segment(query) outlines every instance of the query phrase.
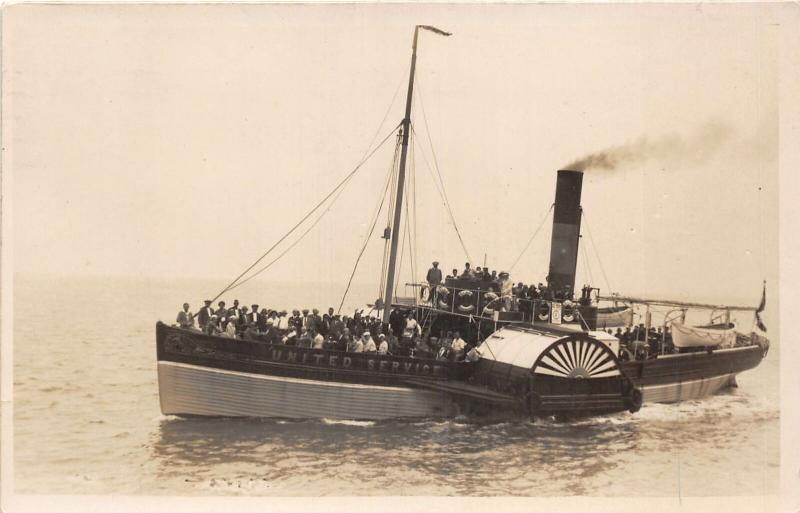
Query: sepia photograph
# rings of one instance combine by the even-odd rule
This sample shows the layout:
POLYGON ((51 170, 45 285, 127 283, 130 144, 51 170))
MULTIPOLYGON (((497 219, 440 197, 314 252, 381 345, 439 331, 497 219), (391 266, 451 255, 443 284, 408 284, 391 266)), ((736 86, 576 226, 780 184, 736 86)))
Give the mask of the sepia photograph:
POLYGON ((421 4, 417 3, 124 4, 17 3, 2 10, 2 499, 4 511, 119 509, 141 510, 328 509, 377 509, 529 510, 534 503, 566 509, 797 511, 800 472, 790 437, 798 384, 791 351, 788 273, 794 260, 781 255, 796 236, 782 214, 788 193, 786 147, 797 147, 798 7, 791 3, 421 4))

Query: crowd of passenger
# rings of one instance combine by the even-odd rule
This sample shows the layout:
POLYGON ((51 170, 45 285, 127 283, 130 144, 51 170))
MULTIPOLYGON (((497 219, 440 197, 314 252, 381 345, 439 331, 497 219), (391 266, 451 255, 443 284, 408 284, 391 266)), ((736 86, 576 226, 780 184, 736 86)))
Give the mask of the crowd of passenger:
POLYGON ((383 354, 454 361, 478 359, 477 350, 462 339, 459 331, 443 331, 437 336, 423 331, 413 312, 404 312, 396 308, 391 312, 388 324, 383 324, 381 320, 357 310, 351 316, 335 314, 333 307, 321 316, 318 309, 293 310, 290 316, 288 312, 261 308, 257 303, 247 307, 235 300, 229 308, 223 300, 214 309, 210 300, 206 300, 204 305, 195 315, 190 310, 190 305, 185 302, 176 319, 176 325, 184 329, 199 331, 209 335, 246 340, 255 340, 290 346, 351 352, 383 354))
POLYGON ((648 330, 643 323, 630 327, 617 327, 615 332, 610 329, 606 329, 607 333, 612 334, 620 341, 620 350, 619 357, 624 360, 637 359, 645 359, 656 356, 661 353, 672 353, 674 350, 671 333, 669 326, 662 329, 662 327, 650 327, 648 330))
MULTIPOLYGON (((501 299, 500 305, 501 309, 531 313, 533 306, 533 301, 542 299, 548 301, 573 299, 573 289, 568 285, 560 288, 549 286, 549 276, 547 286, 541 282, 537 284, 519 282, 515 284, 511 279, 509 273, 505 271, 498 272, 487 267, 477 267, 473 268, 469 262, 465 262, 463 271, 459 272, 457 268, 453 269, 451 274, 443 277, 438 261, 434 261, 426 276, 426 280, 431 290, 430 297, 436 297, 438 287, 442 285, 446 286, 456 280, 461 281, 475 282, 474 286, 470 282, 465 288, 472 288, 486 290, 492 289, 498 292, 501 299)), ((591 303, 590 294, 593 289, 585 284, 581 291, 581 297, 578 301, 582 304, 591 303)))

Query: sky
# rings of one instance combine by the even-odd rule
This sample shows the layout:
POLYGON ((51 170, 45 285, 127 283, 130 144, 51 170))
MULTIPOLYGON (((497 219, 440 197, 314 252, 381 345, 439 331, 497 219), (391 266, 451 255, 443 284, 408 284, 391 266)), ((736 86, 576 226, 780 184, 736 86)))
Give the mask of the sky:
MULTIPOLYGON (((778 156, 780 19, 786 6, 766 5, 198 5, 194 6, 18 5, 3 10, 3 100, 4 172, 12 174, 12 240, 15 272, 34 275, 116 275, 211 279, 224 286, 263 253, 353 170, 374 141, 389 135, 402 118, 414 24, 429 24, 454 33, 446 38, 425 31, 420 36, 409 173, 414 175, 417 276, 411 276, 407 247, 399 282, 422 279, 432 259, 445 269, 462 268, 466 258, 432 179, 434 155, 455 217, 473 264, 508 271, 538 227, 554 199, 556 170, 577 162, 595 162, 585 172, 582 203, 585 214, 577 284, 591 282, 605 291, 682 299, 758 303, 762 280, 775 291, 778 277, 778 156), (612 156, 613 166, 598 165, 597 155, 612 156)), ((392 162, 395 141, 392 136, 359 171, 321 221, 286 256, 247 286, 254 290, 268 282, 346 283, 366 236, 392 162)), ((548 272, 550 227, 548 218, 511 273, 513 281, 540 282, 548 272)), ((380 280, 385 212, 367 246, 353 280, 363 286, 380 280)))

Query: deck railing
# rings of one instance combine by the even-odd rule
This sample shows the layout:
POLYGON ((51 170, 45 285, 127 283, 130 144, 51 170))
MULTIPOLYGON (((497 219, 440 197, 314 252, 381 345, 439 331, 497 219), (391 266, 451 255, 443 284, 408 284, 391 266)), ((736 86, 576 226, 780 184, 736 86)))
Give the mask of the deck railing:
MULTIPOLYGON (((415 306, 446 312, 456 315, 477 317, 488 320, 499 320, 500 314, 506 312, 514 312, 522 315, 519 321, 527 323, 574 322, 578 321, 577 303, 567 300, 549 300, 541 298, 534 299, 524 298, 513 294, 502 296, 497 285, 491 282, 476 282, 476 287, 461 287, 445 284, 438 285, 434 291, 428 283, 407 283, 405 284, 421 292, 415 294, 415 306), (486 288, 480 287, 485 284, 486 288)), ((507 321, 514 322, 513 318, 507 321)))

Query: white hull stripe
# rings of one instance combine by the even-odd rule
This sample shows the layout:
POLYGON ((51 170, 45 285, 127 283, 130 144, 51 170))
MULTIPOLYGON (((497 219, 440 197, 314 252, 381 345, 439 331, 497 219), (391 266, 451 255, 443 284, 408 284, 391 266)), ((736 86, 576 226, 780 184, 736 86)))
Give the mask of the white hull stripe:
POLYGON ((441 417, 454 415, 454 409, 449 397, 442 393, 411 388, 353 384, 271 376, 170 362, 160 361, 158 365, 159 391, 162 414, 181 415, 230 416, 297 418, 368 419, 382 419, 398 417, 441 417))
POLYGON ((276 376, 228 370, 167 361, 158 361, 158 365, 163 365, 180 368, 191 369, 201 369, 205 372, 227 375, 245 377, 249 378, 299 384, 311 384, 319 386, 326 386, 340 388, 375 389, 402 391, 411 389, 407 387, 401 387, 374 385, 359 384, 325 381, 276 376))
POLYGON ((736 374, 732 373, 709 378, 705 378, 674 383, 668 383, 659 385, 643 386, 643 398, 644 402, 661 402, 665 403, 696 399, 712 395, 724 388, 730 385, 732 379, 736 374))

